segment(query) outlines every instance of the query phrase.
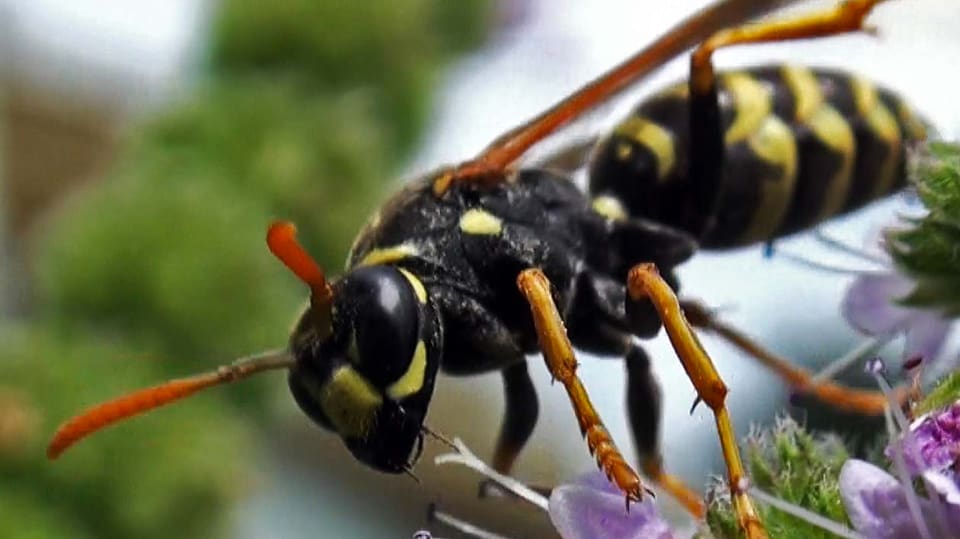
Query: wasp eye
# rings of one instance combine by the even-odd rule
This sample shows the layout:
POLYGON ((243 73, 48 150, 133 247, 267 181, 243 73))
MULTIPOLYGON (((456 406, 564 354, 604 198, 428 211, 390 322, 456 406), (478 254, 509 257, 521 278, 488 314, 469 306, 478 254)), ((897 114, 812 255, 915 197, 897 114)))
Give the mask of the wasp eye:
POLYGON ((398 269, 388 266, 373 266, 355 270, 342 281, 338 296, 343 305, 338 307, 352 327, 348 349, 349 358, 358 372, 378 388, 383 389, 401 377, 409 368, 417 345, 420 325, 418 300, 407 278, 398 269))

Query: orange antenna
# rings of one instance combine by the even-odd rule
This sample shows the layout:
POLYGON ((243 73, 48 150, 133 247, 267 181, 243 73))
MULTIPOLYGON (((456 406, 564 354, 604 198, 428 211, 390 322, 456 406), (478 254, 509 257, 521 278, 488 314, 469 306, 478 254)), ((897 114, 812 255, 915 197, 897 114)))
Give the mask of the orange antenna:
POLYGON ((326 279, 322 269, 300 244, 296 240, 296 227, 293 223, 286 221, 278 221, 270 225, 267 235, 267 244, 272 253, 302 281, 310 287, 314 302, 329 302, 332 297, 332 290, 326 279))
POLYGON ((268 370, 288 369, 294 366, 296 360, 285 350, 276 350, 239 359, 228 365, 222 366, 213 371, 186 378, 169 381, 155 386, 139 390, 104 403, 96 405, 61 424, 47 448, 48 459, 55 459, 71 446, 87 436, 121 421, 185 398, 201 390, 215 386, 237 381, 268 370))
POLYGON ((331 329, 331 312, 333 296, 333 291, 320 266, 296 240, 296 228, 293 223, 286 221, 277 221, 269 226, 267 236, 267 243, 271 252, 301 280, 311 288, 311 306, 318 323, 318 328, 322 334, 328 334, 331 329))

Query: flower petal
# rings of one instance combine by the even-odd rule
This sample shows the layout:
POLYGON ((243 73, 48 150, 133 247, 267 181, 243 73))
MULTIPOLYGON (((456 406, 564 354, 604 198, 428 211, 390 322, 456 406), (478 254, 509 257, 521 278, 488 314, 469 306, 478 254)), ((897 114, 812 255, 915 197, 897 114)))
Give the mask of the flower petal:
POLYGON ((872 273, 862 275, 855 279, 847 291, 842 304, 842 312, 845 319, 858 330, 869 335, 879 335, 888 334, 902 328, 906 322, 917 310, 896 306, 895 301, 907 295, 913 287, 912 282, 904 277, 894 273, 872 273))
POLYGON ((906 333, 906 340, 904 351, 904 358, 920 357, 928 363, 936 359, 942 350, 953 322, 947 320, 932 312, 918 312, 910 321, 906 333))
POLYGON ((645 497, 643 501, 631 504, 629 514, 626 510, 623 494, 612 492, 608 485, 608 481, 599 472, 594 472, 572 484, 561 485, 552 491, 549 501, 549 512, 551 520, 563 539, 598 539, 602 538, 621 539, 673 539, 674 537, 667 522, 660 516, 652 497, 645 497), (603 481, 603 484, 589 476, 595 476, 603 481))
POLYGON ((902 448, 907 471, 912 475, 916 476, 928 471, 944 471, 954 468, 960 457, 960 403, 955 403, 945 409, 930 413, 918 418, 911 423, 908 433, 892 440, 885 450, 885 455, 892 460, 894 450, 898 445, 902 448))
POLYGON ((891 475, 870 463, 856 459, 850 459, 843 466, 840 473, 839 482, 841 497, 851 522, 855 529, 869 539, 913 539, 920 536, 909 510, 904 492, 899 482, 891 475))
POLYGON ((958 487, 955 475, 946 473, 929 470, 922 474, 928 484, 942 496, 945 502, 953 506, 960 506, 960 487, 958 487))

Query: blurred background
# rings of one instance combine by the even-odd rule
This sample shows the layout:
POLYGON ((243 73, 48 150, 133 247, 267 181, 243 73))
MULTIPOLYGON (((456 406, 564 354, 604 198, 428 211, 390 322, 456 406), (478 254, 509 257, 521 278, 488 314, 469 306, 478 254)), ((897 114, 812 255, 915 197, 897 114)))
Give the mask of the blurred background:
MULTIPOLYGON (((42 454, 56 424, 84 407, 136 387, 214 367, 235 357, 283 344, 305 293, 264 248, 264 228, 275 217, 296 221, 305 245, 331 272, 340 267, 353 235, 382 198, 405 178, 473 155, 499 133, 534 114, 655 37, 704 2, 649 3, 632 0, 381 0, 366 2, 298 0, 140 0, 0 0, 0 408, 0 538, 104 538, 228 537, 232 538, 407 537, 424 525, 428 502, 512 537, 550 536, 547 518, 508 500, 476 500, 477 477, 466 470, 433 467, 432 456, 445 450, 430 443, 416 471, 421 480, 379 475, 355 462, 336 437, 314 428, 289 399, 283 375, 270 375, 208 394, 98 435, 52 464, 42 454)), ((954 0, 906 0, 882 5, 871 19, 880 35, 725 51, 716 58, 720 67, 788 60, 853 69, 899 91, 949 139, 960 135, 959 76, 952 62, 960 56, 960 10, 954 0)), ((724 316, 776 350, 813 369, 825 364, 858 342, 837 313, 846 280, 806 269, 753 248, 722 255, 700 254, 680 271, 686 294, 725 308, 724 316)), ((688 416, 693 391, 664 338, 648 344, 666 393, 664 444, 667 465, 697 487, 721 470, 713 422, 705 406, 688 416)), ((540 360, 530 361, 541 399, 541 420, 515 474, 540 485, 565 481, 592 467, 563 391, 552 386, 540 360)), ((428 420, 433 429, 464 439, 479 456, 490 457, 502 410, 501 378, 494 374, 464 379, 441 378, 428 420)), ((732 416, 743 434, 752 423, 769 421, 787 402, 785 386, 719 341, 705 339, 729 385, 732 416)), ((585 358, 580 373, 616 440, 628 449, 620 362, 585 358)), ((644 94, 685 74, 681 58, 575 130, 604 130, 644 94)), ((857 244, 892 217, 902 202, 892 201, 830 225, 830 232, 857 244)), ((803 407, 790 408, 801 419, 847 431, 861 420, 803 407)), ((782 242, 783 249, 819 255, 815 241, 803 236, 782 242)))

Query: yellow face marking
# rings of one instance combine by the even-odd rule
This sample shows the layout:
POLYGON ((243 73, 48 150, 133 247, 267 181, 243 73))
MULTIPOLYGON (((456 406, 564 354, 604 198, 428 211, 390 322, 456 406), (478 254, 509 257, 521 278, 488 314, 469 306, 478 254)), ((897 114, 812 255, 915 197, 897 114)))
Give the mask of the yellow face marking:
POLYGON ((841 165, 827 185, 819 215, 821 219, 836 215, 841 211, 847 198, 852 178, 856 147, 854 134, 850 125, 836 109, 829 105, 824 104, 809 120, 807 124, 818 140, 836 152, 842 159, 841 165))
POLYGON ((628 144, 623 142, 618 142, 616 149, 616 156, 619 161, 626 161, 633 155, 633 151, 632 147, 628 144))
POLYGON ((459 227, 463 232, 473 235, 497 235, 501 233, 502 229, 502 220, 494 215, 484 210, 475 208, 464 213, 461 217, 459 223, 459 227))
POLYGON ((389 386, 386 391, 387 396, 394 400, 398 400, 418 392, 423 386, 426 368, 426 349, 424 341, 420 340, 417 344, 407 371, 397 380, 389 386))
POLYGON ((341 436, 357 438, 364 438, 373 426, 377 411, 382 404, 383 399, 379 392, 361 375, 350 366, 342 366, 335 371, 328 382, 323 387, 319 399, 319 403, 324 413, 341 436))
POLYGON ((772 110, 772 106, 770 92, 766 86, 749 75, 741 72, 726 74, 723 80, 734 102, 734 108, 736 115, 733 122, 725 133, 725 143, 729 146, 748 138, 760 129, 772 110))
POLYGON ((420 279, 412 273, 405 269, 400 267, 396 268, 400 271, 409 282, 418 300, 422 304, 427 302, 427 292, 425 287, 420 279))
POLYGON ((619 200, 614 197, 605 195, 594 198, 592 204, 592 209, 597 213, 613 221, 623 221, 627 219, 627 213, 619 200))
POLYGON ((795 187, 797 166, 797 154, 796 141, 790 128, 775 115, 769 115, 748 142, 754 153, 765 162, 780 168, 781 172, 779 177, 763 179, 761 185, 761 200, 757 207, 750 224, 741 238, 746 241, 757 241, 769 237, 779 226, 785 217, 791 203, 795 187))
POLYGON ((373 249, 366 254, 357 265, 359 267, 393 263, 415 255, 418 253, 416 246, 409 242, 405 242, 395 246, 373 249))
POLYGON ((809 68, 789 64, 781 69, 781 74, 795 101, 795 120, 801 123, 805 123, 820 109, 824 102, 823 94, 815 76, 809 68))
POLYGON ((658 180, 661 182, 665 180, 675 165, 675 152, 673 136, 671 132, 659 125, 645 118, 637 116, 630 116, 618 125, 615 129, 615 133, 628 138, 649 149, 656 157, 658 180))

